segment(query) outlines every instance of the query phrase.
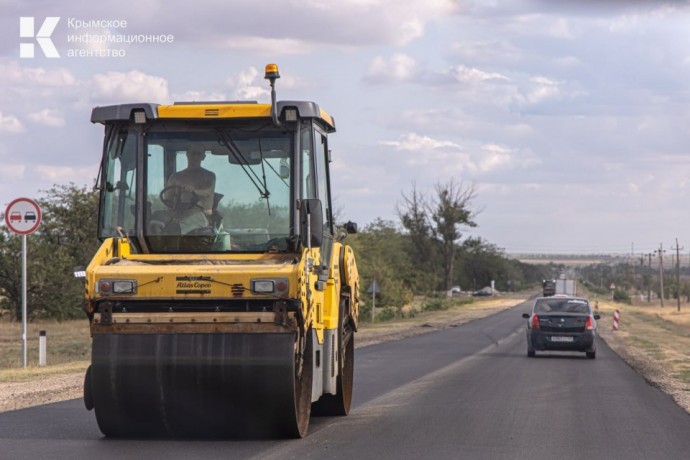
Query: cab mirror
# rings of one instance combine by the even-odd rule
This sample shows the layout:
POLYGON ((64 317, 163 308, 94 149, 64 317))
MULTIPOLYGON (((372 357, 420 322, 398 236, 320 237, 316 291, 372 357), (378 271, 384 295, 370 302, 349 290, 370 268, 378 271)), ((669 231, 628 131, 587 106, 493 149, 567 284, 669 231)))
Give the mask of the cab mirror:
POLYGON ((318 247, 322 245, 324 228, 322 205, 319 199, 305 199, 301 201, 300 214, 300 236, 302 244, 306 246, 318 247))
POLYGON ((349 234, 355 234, 358 232, 358 228, 357 223, 350 221, 349 221, 344 225, 345 231, 349 234))

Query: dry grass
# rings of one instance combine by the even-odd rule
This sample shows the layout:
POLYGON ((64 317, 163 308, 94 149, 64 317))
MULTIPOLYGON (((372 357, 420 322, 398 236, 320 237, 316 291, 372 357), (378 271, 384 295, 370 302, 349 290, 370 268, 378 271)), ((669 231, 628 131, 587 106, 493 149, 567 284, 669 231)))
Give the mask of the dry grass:
POLYGON ((501 310, 511 307, 527 298, 530 293, 518 293, 491 297, 475 297, 472 302, 451 307, 446 310, 426 311, 421 311, 424 299, 417 299, 405 309, 408 314, 410 310, 416 310, 414 316, 384 322, 370 323, 361 323, 356 339, 358 346, 365 346, 390 340, 395 340, 465 323, 475 319, 483 318, 501 310))
POLYGON ((90 356, 91 344, 88 320, 78 320, 61 322, 49 321, 40 321, 27 324, 27 368, 23 369, 22 340, 22 323, 12 323, 5 321, 0 321, 0 382, 25 380, 29 378, 67 373, 85 369, 90 356), (47 367, 38 367, 39 351, 39 333, 42 329, 46 331, 47 367))
POLYGON ((599 301, 602 318, 599 323, 601 335, 609 342, 623 344, 626 348, 645 355, 677 381, 685 392, 690 392, 690 304, 681 304, 681 312, 677 312, 675 302, 670 306, 660 307, 658 302, 649 304, 641 301, 634 305, 615 304, 610 301, 599 301), (616 308, 620 311, 620 322, 618 331, 612 332, 613 313, 616 308))
POLYGON ((17 382, 24 382, 32 380, 42 379, 76 373, 83 375, 90 363, 87 359, 86 361, 76 361, 62 364, 50 365, 44 367, 32 366, 26 368, 0 369, 0 383, 17 382))

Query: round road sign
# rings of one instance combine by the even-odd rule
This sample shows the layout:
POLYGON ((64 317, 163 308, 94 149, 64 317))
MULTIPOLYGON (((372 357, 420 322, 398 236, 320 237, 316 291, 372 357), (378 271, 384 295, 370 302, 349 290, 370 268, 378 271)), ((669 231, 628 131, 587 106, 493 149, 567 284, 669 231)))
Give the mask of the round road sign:
POLYGON ((16 234, 25 235, 33 233, 38 227, 41 221, 41 211, 38 205, 35 201, 28 198, 18 198, 11 202, 8 206, 5 212, 5 222, 9 229, 16 234))

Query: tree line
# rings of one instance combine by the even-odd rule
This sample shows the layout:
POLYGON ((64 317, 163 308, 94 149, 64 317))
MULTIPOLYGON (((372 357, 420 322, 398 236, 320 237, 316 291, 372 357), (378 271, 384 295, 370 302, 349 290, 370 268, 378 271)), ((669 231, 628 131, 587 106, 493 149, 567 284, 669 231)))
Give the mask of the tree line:
POLYGON ((644 300, 658 304, 662 297, 673 307, 679 299, 685 303, 690 302, 690 267, 662 267, 661 273, 658 267, 648 266, 643 258, 638 260, 621 260, 606 264, 593 264, 581 267, 577 271, 578 277, 589 290, 597 295, 604 297, 612 296, 614 300, 631 303, 631 296, 637 296, 640 300, 644 300), (614 286, 613 293, 610 286, 614 286))
POLYGON ((472 203, 476 197, 475 187, 451 180, 446 183, 437 183, 429 196, 413 185, 408 193, 403 192, 397 207, 399 222, 378 219, 364 227, 360 233, 348 237, 347 242, 352 245, 355 252, 365 298, 373 297, 365 291, 375 281, 380 290, 376 300, 377 307, 399 307, 410 302, 414 296, 447 296, 454 287, 458 286, 464 291, 475 291, 491 285, 493 280, 497 291, 516 291, 536 286, 542 279, 551 277, 555 270, 552 266, 526 264, 510 258, 497 246, 479 237, 463 237, 465 230, 477 226, 475 218, 479 212, 472 203))
MULTIPOLYGON (((380 289, 376 306, 402 306, 418 295, 432 296, 449 291, 454 285, 472 291, 489 285, 493 280, 498 291, 520 290, 535 285, 550 274, 548 267, 525 264, 507 257, 500 248, 481 238, 471 237, 463 238, 463 230, 476 226, 474 220, 478 212, 472 207, 476 192, 474 187, 452 181, 437 184, 430 197, 413 187, 409 193, 403 193, 397 208, 399 222, 377 219, 363 227, 358 234, 348 236, 347 243, 353 246, 361 278, 360 286, 365 299, 370 298, 365 291, 375 279, 380 289)), ((70 185, 56 185, 37 200, 43 214, 42 223, 34 234, 28 236, 28 265, 27 296, 28 319, 45 318, 63 320, 82 317, 83 283, 73 277, 74 267, 87 265, 100 244, 97 238, 98 192, 89 188, 70 185)), ((21 320, 21 238, 2 225, 0 229, 0 314, 4 313, 12 321, 21 320)))

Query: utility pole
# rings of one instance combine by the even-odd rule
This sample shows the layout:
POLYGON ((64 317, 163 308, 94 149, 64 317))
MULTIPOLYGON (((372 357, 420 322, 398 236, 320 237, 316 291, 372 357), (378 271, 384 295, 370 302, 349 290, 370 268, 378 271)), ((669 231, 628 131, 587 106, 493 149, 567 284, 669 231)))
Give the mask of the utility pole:
MULTIPOLYGON (((639 275, 640 287, 639 292, 643 292, 643 291, 645 287, 645 258, 644 254, 641 254, 639 260, 639 275)), ((642 294, 640 294, 642 300, 642 294)))
POLYGON ((680 250, 685 249, 678 246, 678 240, 676 237, 676 248, 675 246, 676 254, 676 286, 677 308, 678 313, 681 311, 680 300, 680 250))
POLYGON ((651 301, 651 292, 652 272, 651 265, 652 253, 647 253, 648 259, 648 272, 649 276, 647 284, 648 292, 647 300, 649 304, 651 301))
POLYGON ((663 273, 664 269, 663 264, 663 253, 665 252, 663 249, 662 243, 660 243, 660 247, 657 251, 659 256, 659 265, 660 299, 660 305, 663 309, 664 305, 664 294, 663 273))

